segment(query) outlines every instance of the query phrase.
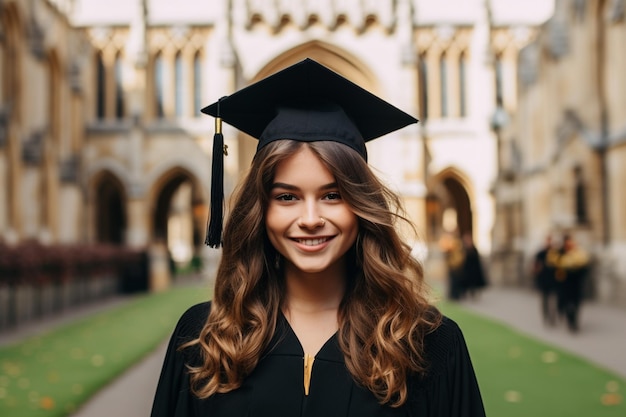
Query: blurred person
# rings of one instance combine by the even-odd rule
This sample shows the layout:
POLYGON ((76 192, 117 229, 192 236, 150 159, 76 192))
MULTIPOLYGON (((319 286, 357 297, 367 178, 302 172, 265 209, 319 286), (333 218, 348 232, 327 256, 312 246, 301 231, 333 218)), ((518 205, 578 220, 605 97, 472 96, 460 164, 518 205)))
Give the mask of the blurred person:
POLYGON ((448 299, 455 301, 461 300, 465 294, 465 277, 464 273, 465 257, 465 252, 463 242, 456 235, 450 234, 445 234, 440 241, 440 248, 444 254, 446 266, 448 274, 448 299))
POLYGON ((577 332, 579 329, 579 314, 583 296, 583 285, 588 272, 590 261, 588 253, 577 245, 573 237, 569 234, 564 234, 561 248, 549 250, 547 257, 547 263, 555 269, 555 279, 557 291, 557 304, 559 313, 566 318, 568 329, 572 332, 577 332))
POLYGON ((484 416, 482 400, 465 341, 459 327, 430 304, 421 266, 397 231, 399 197, 382 184, 368 166, 365 142, 417 121, 410 116, 312 60, 305 60, 254 84, 202 110, 260 139, 251 168, 237 188, 223 234, 209 227, 209 245, 223 247, 212 300, 192 307, 184 313, 172 335, 153 403, 152 417, 251 416, 484 416))
POLYGON ((476 247, 475 247, 471 233, 463 233, 463 243, 464 259, 462 269, 463 278, 462 281, 464 294, 473 298, 477 297, 480 291, 487 286, 487 280, 480 255, 476 247))
POLYGON ((553 266, 548 263, 547 258, 548 254, 553 248, 552 236, 548 235, 545 239, 544 245, 536 254, 534 258, 532 271, 533 275, 533 282, 536 289, 540 292, 541 298, 541 312, 544 323, 551 326, 556 324, 557 316, 557 283, 555 277, 555 270, 553 266))

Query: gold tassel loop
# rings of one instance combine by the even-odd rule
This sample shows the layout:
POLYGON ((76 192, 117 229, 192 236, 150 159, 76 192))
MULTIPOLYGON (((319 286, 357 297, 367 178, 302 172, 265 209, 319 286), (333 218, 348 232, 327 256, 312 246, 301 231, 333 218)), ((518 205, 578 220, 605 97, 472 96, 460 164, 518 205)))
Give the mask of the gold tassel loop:
POLYGON ((312 369, 314 360, 314 356, 305 353, 304 358, 304 390, 305 396, 308 396, 310 387, 312 369))

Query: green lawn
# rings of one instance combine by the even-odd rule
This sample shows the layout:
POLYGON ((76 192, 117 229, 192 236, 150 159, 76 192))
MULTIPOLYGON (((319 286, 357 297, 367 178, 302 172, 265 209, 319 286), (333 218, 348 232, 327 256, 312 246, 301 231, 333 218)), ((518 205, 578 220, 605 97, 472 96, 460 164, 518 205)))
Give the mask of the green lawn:
POLYGON ((461 307, 448 303, 442 303, 441 307, 445 314, 457 321, 463 330, 472 358, 484 399, 487 415, 491 417, 543 416, 550 417, 626 417, 626 381, 607 370, 602 369, 559 349, 524 336, 508 327, 469 312, 461 307))
POLYGON ((118 308, 92 316, 13 346, 0 348, 0 417, 57 417, 69 415, 98 390, 154 349, 170 334, 177 320, 185 309, 195 302, 208 299, 210 293, 206 287, 182 287, 165 292, 141 296, 118 308))
MULTIPOLYGON (((209 298, 209 291, 204 287, 183 287, 162 293, 141 296, 120 307, 57 329, 14 346, 0 348, 0 417, 59 417, 69 415, 94 393, 143 357, 168 337, 181 313, 192 304, 209 298)), ((626 417, 626 405, 624 401, 626 382, 610 372, 599 368, 563 351, 521 335, 507 327, 469 312, 456 305, 443 302, 439 305, 445 313, 459 323, 463 330, 470 350, 489 417, 543 416, 552 417, 626 417)))

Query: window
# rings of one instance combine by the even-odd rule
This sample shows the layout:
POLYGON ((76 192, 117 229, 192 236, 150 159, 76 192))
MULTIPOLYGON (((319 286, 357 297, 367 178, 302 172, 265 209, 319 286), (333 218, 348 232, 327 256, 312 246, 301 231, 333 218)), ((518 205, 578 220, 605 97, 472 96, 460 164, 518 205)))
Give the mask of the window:
POLYGON ((182 57, 180 53, 178 53, 175 58, 175 66, 174 70, 175 82, 175 113, 177 117, 182 117, 184 114, 184 107, 183 103, 184 99, 183 72, 183 61, 182 57))
POLYGON ((201 93, 202 89, 202 72, 201 57, 199 52, 194 55, 193 70, 193 78, 194 82, 193 87, 194 89, 193 96, 194 116, 198 117, 201 115, 202 101, 201 93))
POLYGON ((118 120, 124 118, 125 109, 124 108, 124 101, 123 78, 123 65, 121 56, 118 54, 115 60, 115 69, 114 67, 115 74, 115 115, 118 120))
POLYGON ((459 117, 467 117, 467 108, 466 85, 466 60, 465 53, 462 53, 459 58, 459 117))
POLYGON ((106 117, 106 99, 105 95, 106 89, 106 71, 101 52, 96 57, 96 114, 97 118, 101 120, 106 117))
POLYGON ((421 116, 423 120, 427 120, 429 111, 428 106, 428 71, 425 54, 421 54, 419 61, 419 81, 420 99, 421 116))
POLYGON ((440 59, 440 66, 439 64, 440 72, 440 83, 441 105, 441 117, 443 118, 448 116, 448 101, 447 97, 448 93, 447 67, 445 54, 443 54, 440 59))
POLYGON ((156 114, 157 118, 164 118, 164 109, 163 72, 163 59, 160 53, 155 57, 154 70, 154 80, 155 96, 156 114))

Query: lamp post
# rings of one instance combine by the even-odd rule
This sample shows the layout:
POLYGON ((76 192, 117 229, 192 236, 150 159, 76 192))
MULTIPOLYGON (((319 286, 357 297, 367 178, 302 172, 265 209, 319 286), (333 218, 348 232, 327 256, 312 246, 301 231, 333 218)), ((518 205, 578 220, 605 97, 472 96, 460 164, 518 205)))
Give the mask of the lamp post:
POLYGON ((502 130, 508 125, 509 119, 508 113, 499 102, 491 118, 490 125, 495 134, 496 138, 497 154, 497 177, 500 178, 502 173, 503 168, 502 153, 502 130))

